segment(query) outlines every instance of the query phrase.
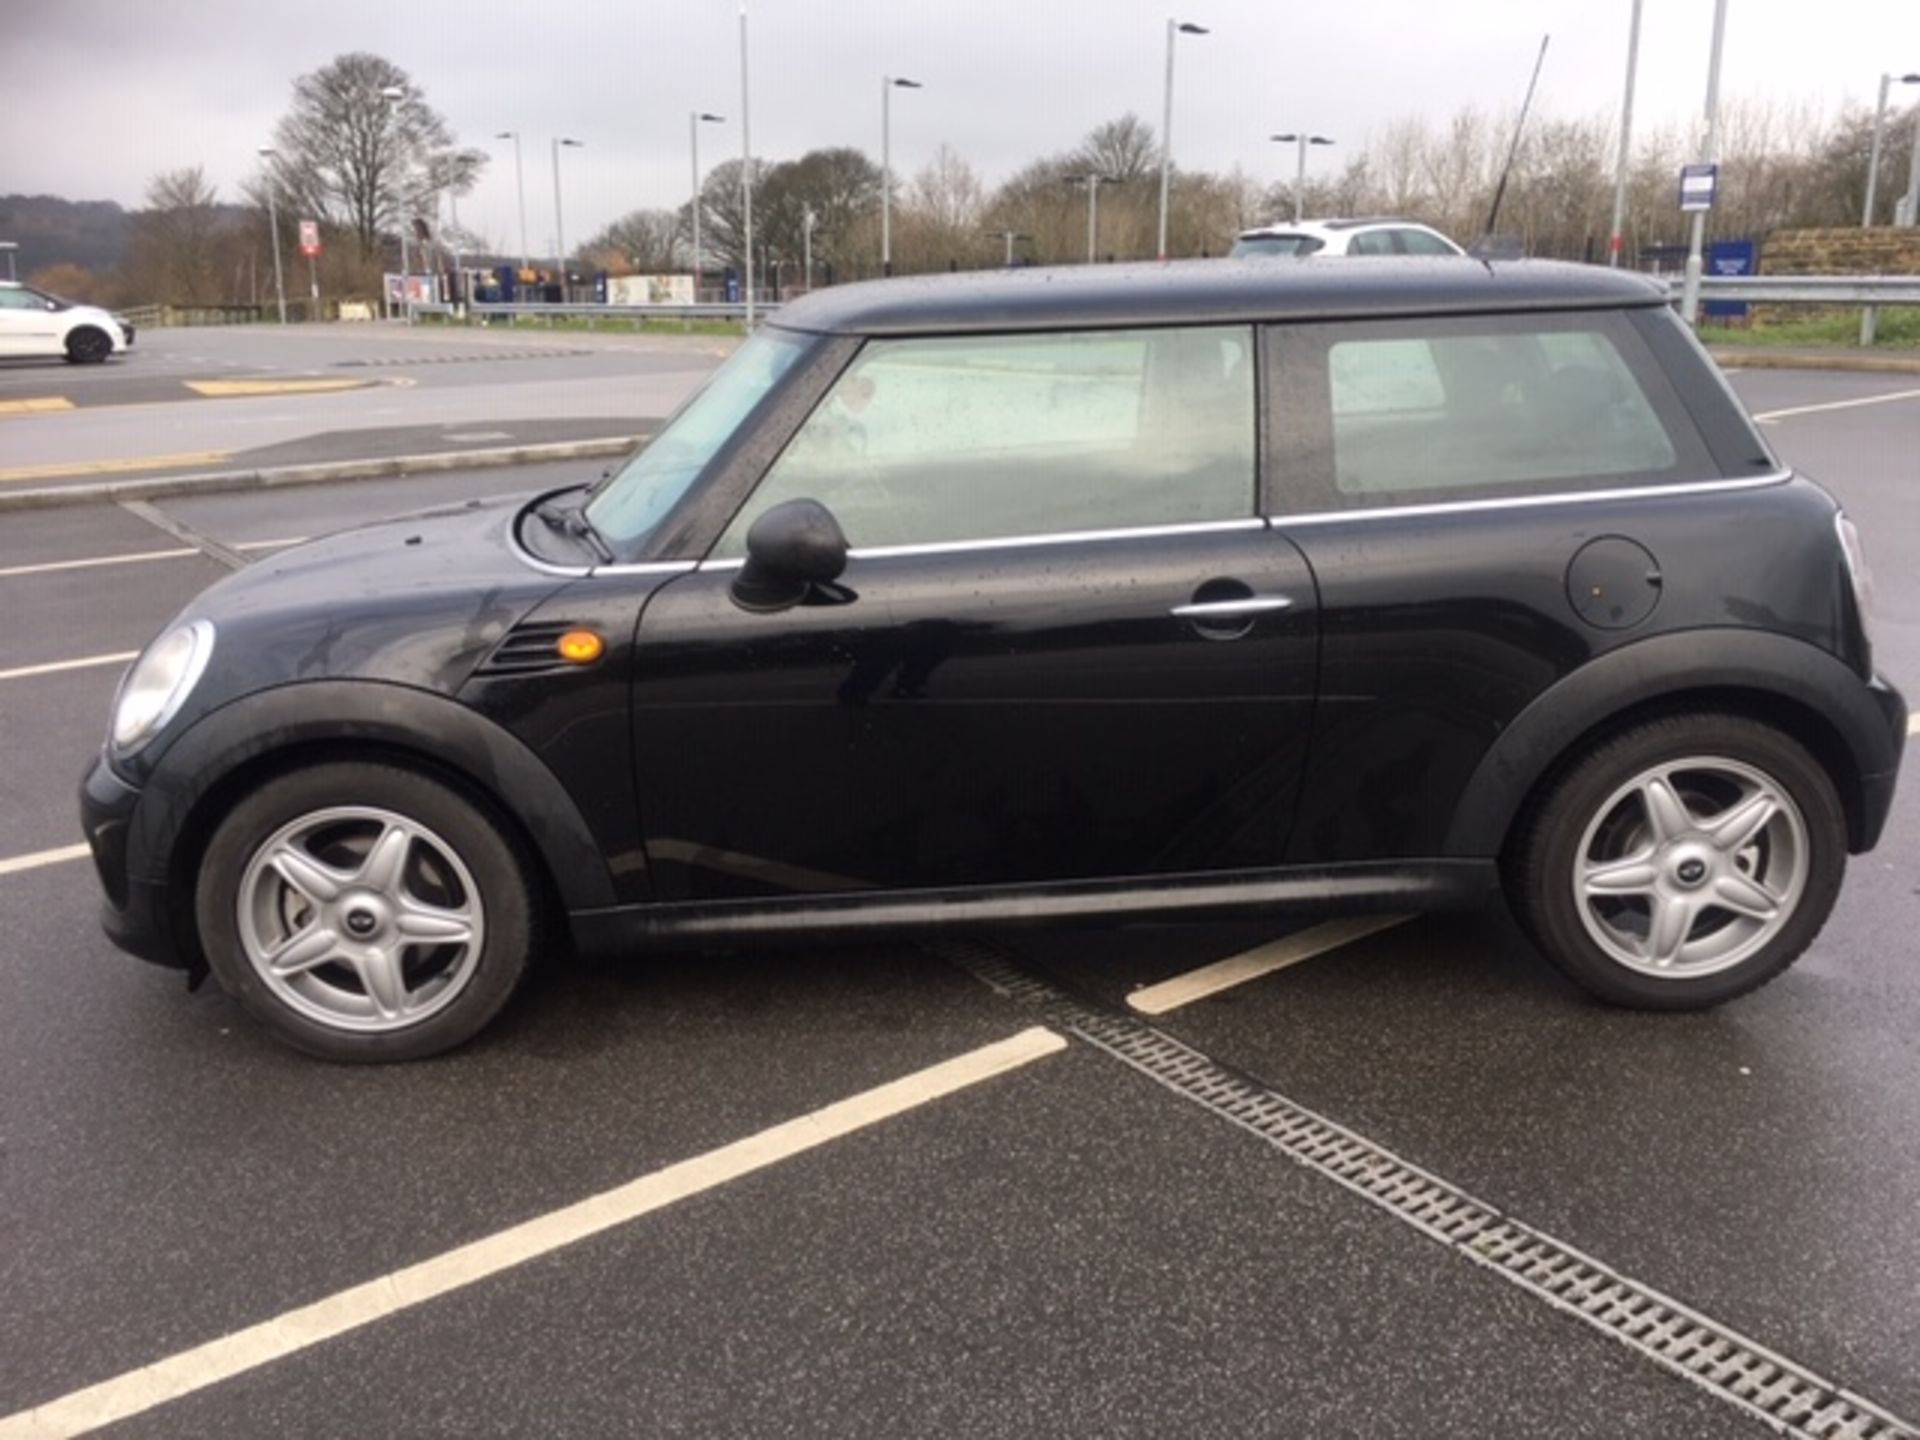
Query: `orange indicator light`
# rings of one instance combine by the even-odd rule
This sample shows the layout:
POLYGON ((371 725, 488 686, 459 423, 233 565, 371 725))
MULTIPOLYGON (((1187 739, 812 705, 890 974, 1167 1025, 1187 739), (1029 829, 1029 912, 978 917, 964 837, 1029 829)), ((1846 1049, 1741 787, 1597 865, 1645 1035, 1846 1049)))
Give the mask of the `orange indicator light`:
POLYGON ((591 663, 600 658, 604 651, 604 642, 601 636, 591 630, 571 630, 562 635, 557 642, 557 649, 561 658, 569 663, 582 665, 591 663))

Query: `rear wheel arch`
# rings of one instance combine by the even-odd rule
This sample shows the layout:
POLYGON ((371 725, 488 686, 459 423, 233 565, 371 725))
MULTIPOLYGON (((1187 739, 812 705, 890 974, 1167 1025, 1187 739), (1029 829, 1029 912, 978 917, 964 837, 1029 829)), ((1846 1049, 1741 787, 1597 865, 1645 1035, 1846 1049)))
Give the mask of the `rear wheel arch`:
POLYGON ((1874 769, 1872 747, 1887 743, 1860 676, 1830 654, 1803 641, 1758 631, 1674 632, 1607 653, 1577 670, 1537 697, 1505 730, 1482 758, 1457 805, 1446 841, 1446 855, 1496 856, 1502 854, 1528 811, 1581 756, 1612 735, 1657 716, 1709 710, 1743 716, 1771 725, 1803 745, 1825 769, 1843 803, 1851 848, 1858 850, 1870 842, 1862 777, 1874 769))

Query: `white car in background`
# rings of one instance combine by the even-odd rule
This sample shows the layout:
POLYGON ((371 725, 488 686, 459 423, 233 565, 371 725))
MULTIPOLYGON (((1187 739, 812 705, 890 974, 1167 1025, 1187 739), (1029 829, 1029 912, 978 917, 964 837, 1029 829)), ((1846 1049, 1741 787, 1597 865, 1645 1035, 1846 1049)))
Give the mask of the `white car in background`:
POLYGON ((1467 252, 1439 231, 1415 222, 1386 218, 1370 219, 1331 219, 1275 224, 1242 232, 1230 252, 1231 257, 1304 256, 1460 256, 1467 252))
POLYGON ((102 308, 72 303, 11 281, 0 281, 0 357, 59 356, 75 364, 98 363, 131 346, 133 338, 132 326, 102 308))

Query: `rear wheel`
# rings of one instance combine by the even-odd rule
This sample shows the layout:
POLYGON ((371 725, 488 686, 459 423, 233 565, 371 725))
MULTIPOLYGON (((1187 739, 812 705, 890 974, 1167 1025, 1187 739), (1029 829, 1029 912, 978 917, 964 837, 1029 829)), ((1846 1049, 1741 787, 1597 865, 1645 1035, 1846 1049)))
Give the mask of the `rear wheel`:
POLYGON ((112 341, 105 332, 94 326, 82 326, 71 332, 66 339, 66 358, 69 363, 80 364, 100 363, 106 360, 112 352, 112 341))
POLYGON ((342 763, 309 767, 272 780, 237 805, 215 832, 202 864, 196 894, 197 919, 209 966, 224 988, 280 1038, 309 1054, 344 1061, 406 1060, 436 1054, 470 1039, 506 1004, 527 965, 532 939, 533 901, 523 868, 502 831, 463 795, 424 775, 385 764, 342 763))
POLYGON ((1507 884, 1514 911, 1546 957, 1583 988, 1616 1004, 1659 1009, 1704 1008, 1755 989, 1785 970, 1816 937, 1838 896, 1846 855, 1846 822, 1832 783, 1820 766, 1791 736, 1743 716, 1705 714, 1657 719, 1619 733, 1574 765, 1532 812, 1508 861, 1507 884))

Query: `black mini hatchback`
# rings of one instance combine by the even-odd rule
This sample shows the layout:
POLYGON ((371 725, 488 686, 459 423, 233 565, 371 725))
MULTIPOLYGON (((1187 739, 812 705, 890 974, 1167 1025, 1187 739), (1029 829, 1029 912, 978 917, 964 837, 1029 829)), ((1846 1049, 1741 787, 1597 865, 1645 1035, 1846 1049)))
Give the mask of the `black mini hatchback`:
POLYGON ((1847 855, 1873 846, 1888 812, 1905 735, 1905 705, 1873 672, 1864 567, 1853 529, 1826 491, 1781 466, 1654 283, 1604 269, 1460 259, 1088 267, 845 286, 788 306, 742 346, 649 444, 596 485, 372 523, 263 560, 202 594, 131 666, 81 802, 114 940, 140 956, 212 975, 282 1039, 335 1060, 418 1058, 462 1042, 498 1013, 531 961, 560 943, 607 953, 952 924, 1473 906, 1500 887, 1543 955, 1600 998, 1650 1009, 1709 1006, 1764 984, 1807 947, 1835 903, 1847 855))

